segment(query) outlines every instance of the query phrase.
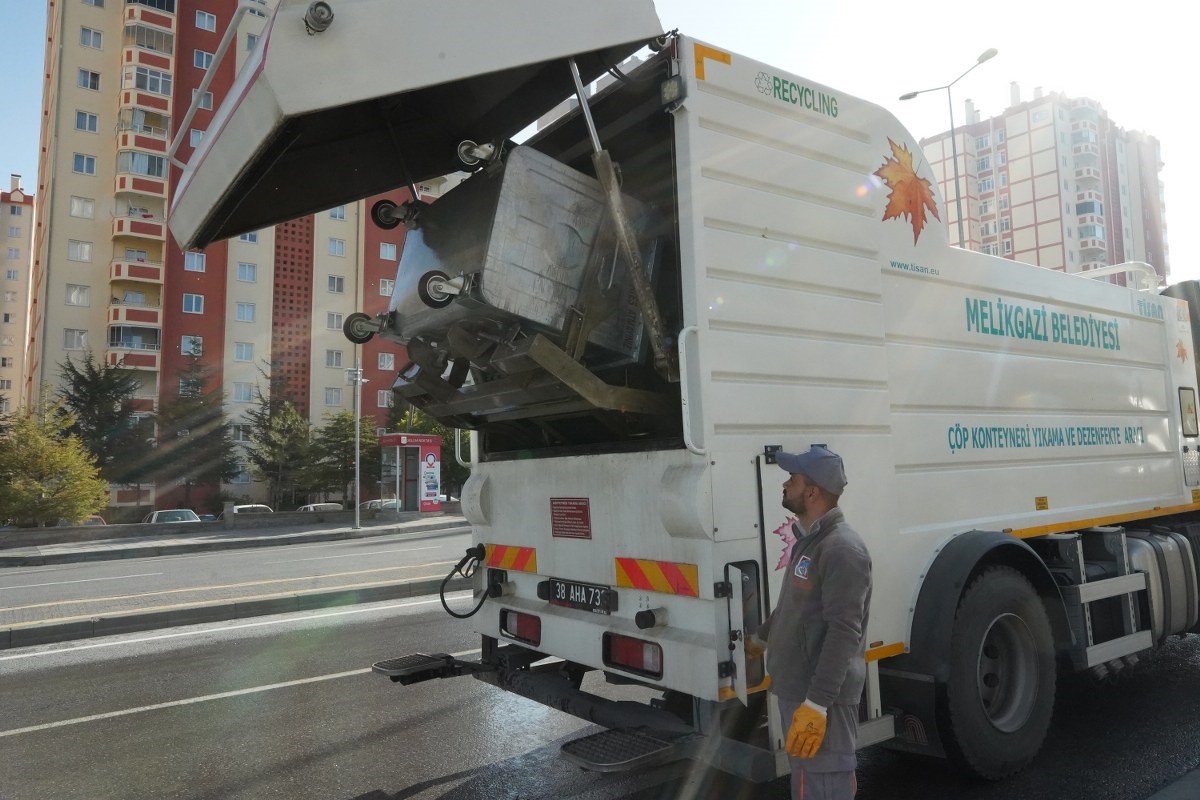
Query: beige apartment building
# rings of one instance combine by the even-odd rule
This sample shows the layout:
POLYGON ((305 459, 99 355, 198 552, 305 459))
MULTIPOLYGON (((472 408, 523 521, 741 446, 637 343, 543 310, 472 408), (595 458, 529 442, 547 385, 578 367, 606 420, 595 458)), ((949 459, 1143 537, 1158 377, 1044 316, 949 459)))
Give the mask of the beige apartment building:
POLYGON ((10 190, 0 192, 0 218, 3 224, 3 256, 0 265, 3 274, 0 278, 0 413, 12 412, 18 405, 25 365, 25 344, 29 335, 30 275, 32 235, 34 223, 34 197, 21 189, 21 176, 13 174, 10 180, 10 190))
MULTIPOLYGON (((345 372, 361 359, 364 379, 361 412, 385 426, 392 400, 391 385, 406 357, 402 347, 376 339, 357 348, 340 331, 345 316, 358 310, 373 314, 387 309, 405 229, 384 232, 368 222, 373 198, 215 244, 202 251, 181 252, 166 225, 172 194, 182 170, 168 158, 172 140, 179 137, 176 158, 187 163, 242 66, 253 56, 275 0, 253 0, 262 7, 239 13, 237 0, 49 0, 36 218, 32 244, 30 299, 24 363, 14 374, 14 397, 34 404, 43 385, 57 386, 61 363, 90 351, 97 360, 135 370, 141 383, 135 398, 140 409, 152 413, 165 397, 188 390, 179 377, 195 353, 223 389, 236 440, 245 440, 244 418, 267 383, 264 374, 286 378, 288 398, 317 425, 331 412, 353 409, 353 390, 345 372), (214 59, 230 26, 235 30, 224 60, 214 59), (180 130, 191 103, 199 105, 185 130, 180 130)), ((178 487, 160 485, 137 498, 133 489, 113 486, 111 504, 166 507, 177 501, 178 487)), ((244 469, 233 482, 218 488, 232 495, 259 500, 263 490, 244 469)), ((398 202, 408 198, 405 190, 386 195, 398 202)))
POLYGON ((937 177, 946 207, 946 222, 952 244, 958 241, 957 199, 962 203, 964 247, 1071 273, 1085 272, 1130 261, 1151 264, 1162 284, 1170 277, 1159 143, 1152 135, 1120 128, 1095 100, 1035 90, 1033 98, 1022 102, 1018 85, 1012 84, 1010 106, 1002 114, 983 120, 969 99, 966 103, 966 124, 955 128, 959 186, 955 187, 951 140, 949 131, 921 140, 922 149, 937 177))

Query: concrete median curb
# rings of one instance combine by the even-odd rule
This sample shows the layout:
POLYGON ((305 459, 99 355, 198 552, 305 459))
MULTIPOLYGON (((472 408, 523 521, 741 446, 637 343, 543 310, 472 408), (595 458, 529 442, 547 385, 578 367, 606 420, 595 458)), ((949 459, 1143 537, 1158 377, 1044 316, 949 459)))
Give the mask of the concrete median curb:
MULTIPOLYGON (((207 603, 164 611, 119 613, 98 616, 90 619, 54 623, 19 625, 0 628, 0 650, 10 649, 188 625, 235 620, 277 614, 338 607, 435 594, 440 590, 442 579, 423 579, 384 585, 344 590, 319 590, 244 601, 232 600, 207 603)), ((472 586, 467 578, 454 578, 446 585, 447 591, 469 590, 472 586)))

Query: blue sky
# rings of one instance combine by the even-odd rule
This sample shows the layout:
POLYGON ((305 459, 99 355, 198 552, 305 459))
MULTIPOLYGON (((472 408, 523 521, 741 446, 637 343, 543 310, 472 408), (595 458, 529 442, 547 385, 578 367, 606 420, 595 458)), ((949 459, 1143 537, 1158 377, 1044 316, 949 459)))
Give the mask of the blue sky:
MULTIPOLYGON (((919 4, 880 0, 745 0, 735 5, 723 0, 657 0, 656 6, 662 25, 879 104, 898 116, 918 139, 949 128, 945 93, 935 92, 904 103, 896 99, 905 92, 946 84, 972 64, 982 51, 994 46, 1000 53, 954 87, 955 121, 962 122, 963 100, 971 98, 983 117, 999 114, 1008 104, 1011 81, 1020 84, 1024 99, 1030 99, 1035 87, 1098 100, 1118 125, 1156 135, 1162 145, 1172 279, 1200 278, 1200 237, 1191 237, 1200 208, 1191 159, 1196 126, 1194 31, 1200 28, 1200 5, 1170 0, 1142 0, 1135 4, 1083 4, 1025 0, 969 4, 958 0, 927 0, 919 4)), ((25 188, 35 191, 46 2, 42 0, 0 0, 5 17, 5 41, 0 53, 0 107, 17 111, 0 118, 0 178, 7 190, 7 173, 21 173, 25 188)), ((489 0, 519 6, 522 0, 489 0)))

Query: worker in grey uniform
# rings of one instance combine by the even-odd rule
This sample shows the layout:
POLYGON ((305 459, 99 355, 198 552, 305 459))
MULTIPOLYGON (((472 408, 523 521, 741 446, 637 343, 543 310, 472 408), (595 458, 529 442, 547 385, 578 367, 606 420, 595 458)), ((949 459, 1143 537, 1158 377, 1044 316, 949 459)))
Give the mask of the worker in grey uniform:
POLYGON ((842 458, 819 444, 800 454, 778 453, 775 461, 790 475, 783 485, 782 505, 799 518, 793 526, 796 539, 778 601, 771 615, 746 645, 750 655, 765 651, 772 688, 778 699, 792 770, 792 793, 794 800, 849 800, 856 794, 856 750, 858 707, 865 681, 865 640, 871 593, 871 560, 863 539, 847 524, 837 503, 847 483, 842 458))

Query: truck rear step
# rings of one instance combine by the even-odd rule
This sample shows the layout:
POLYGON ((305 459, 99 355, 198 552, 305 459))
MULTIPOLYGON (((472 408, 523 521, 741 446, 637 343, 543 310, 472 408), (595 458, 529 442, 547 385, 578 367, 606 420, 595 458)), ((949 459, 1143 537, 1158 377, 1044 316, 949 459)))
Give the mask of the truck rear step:
POLYGON ((702 737, 698 735, 687 735, 676 738, 654 735, 638 729, 609 729, 564 744, 561 748, 562 755, 568 760, 586 769, 602 772, 619 772, 648 767, 693 756, 702 737))
POLYGON ((389 677, 393 681, 406 685, 439 678, 453 677, 462 673, 462 663, 447 654, 427 654, 417 653, 376 662, 372 667, 373 672, 389 677))

